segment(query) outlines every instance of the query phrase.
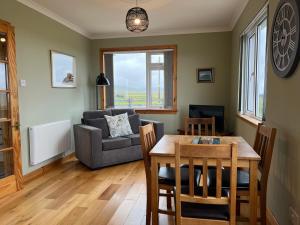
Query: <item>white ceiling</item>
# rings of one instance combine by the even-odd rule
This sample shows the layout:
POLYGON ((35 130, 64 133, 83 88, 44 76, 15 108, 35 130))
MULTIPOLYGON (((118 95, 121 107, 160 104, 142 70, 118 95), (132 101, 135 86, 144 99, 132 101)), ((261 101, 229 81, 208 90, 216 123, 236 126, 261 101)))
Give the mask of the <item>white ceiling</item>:
POLYGON ((232 29, 249 0, 139 0, 138 5, 146 10, 148 14, 150 23, 148 30, 139 34, 135 34, 127 31, 125 24, 125 17, 128 10, 135 6, 135 0, 17 0, 20 2, 44 14, 91 39, 96 39, 120 37, 143 36, 171 34, 180 34, 209 32, 228 31, 232 29))

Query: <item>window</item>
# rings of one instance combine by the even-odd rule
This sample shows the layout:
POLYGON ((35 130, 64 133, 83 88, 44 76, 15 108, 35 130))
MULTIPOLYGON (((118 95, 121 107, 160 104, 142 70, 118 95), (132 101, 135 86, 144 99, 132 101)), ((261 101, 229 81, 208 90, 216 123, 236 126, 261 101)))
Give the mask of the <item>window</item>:
POLYGON ((176 46, 166 48, 160 46, 152 49, 133 48, 131 51, 130 48, 110 49, 102 49, 101 54, 103 58, 103 63, 106 75, 110 81, 111 85, 106 87, 106 106, 109 108, 134 108, 138 110, 165 111, 176 111, 176 104, 175 81, 176 67, 175 60, 176 46))
POLYGON ((267 7, 265 7, 258 15, 248 27, 241 37, 241 54, 240 87, 239 109, 241 113, 260 120, 264 119, 265 104, 266 70, 267 44, 267 7))

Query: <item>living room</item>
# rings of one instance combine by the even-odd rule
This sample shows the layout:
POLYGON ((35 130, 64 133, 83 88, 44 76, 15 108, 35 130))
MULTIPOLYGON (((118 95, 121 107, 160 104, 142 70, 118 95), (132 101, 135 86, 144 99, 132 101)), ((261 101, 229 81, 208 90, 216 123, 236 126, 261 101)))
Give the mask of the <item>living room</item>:
MULTIPOLYGON (((14 188, 20 190, 0 199, 0 220, 5 224, 91 224, 144 224, 146 219, 146 203, 145 172, 143 160, 91 170, 74 157, 75 143, 73 125, 82 124, 83 112, 119 106, 112 99, 117 97, 114 73, 110 73, 104 56, 110 54, 114 56, 125 54, 145 53, 142 68, 148 67, 147 61, 148 53, 162 53, 173 52, 171 81, 161 89, 166 100, 166 90, 172 90, 169 96, 171 103, 170 107, 149 107, 151 99, 147 94, 151 88, 146 73, 141 86, 145 94, 142 107, 134 107, 134 101, 130 98, 126 98, 126 108, 135 108, 141 120, 159 121, 164 127, 164 135, 178 135, 178 129, 184 130, 184 119, 190 115, 190 105, 224 107, 224 134, 243 138, 250 146, 254 145, 258 124, 263 121, 267 126, 276 128, 277 132, 268 176, 267 201, 267 224, 299 224, 300 202, 298 164, 300 157, 300 134, 298 118, 300 107, 297 103, 299 75, 296 56, 290 73, 285 77, 274 69, 271 53, 273 49, 271 43, 273 24, 277 10, 282 1, 276 0, 265 0, 193 1, 186 2, 165 0, 161 1, 155 0, 81 1, 67 2, 43 0, 1 0, 0 13, 0 21, 14 28, 14 35, 6 38, 14 39, 16 56, 15 89, 12 93, 18 92, 11 101, 17 112, 11 121, 5 120, 17 134, 15 139, 20 141, 19 158, 14 151, 14 174, 25 182, 14 188), (261 106, 263 110, 253 117, 243 112, 243 104, 244 92, 241 87, 244 61, 243 43, 252 28, 262 21, 266 22, 266 50, 265 61, 256 58, 256 62, 265 62, 264 67, 266 80, 263 84, 264 101, 261 106), (61 154, 38 163, 33 163, 32 144, 30 129, 36 126, 70 120, 70 148, 61 154), (76 86, 68 84, 71 88, 55 86, 53 80, 54 54, 60 54, 76 61, 76 86), (126 27, 125 20, 128 10, 137 5, 145 9, 149 17, 149 28, 141 33, 130 32, 126 27), (72 179, 77 176, 93 177, 93 181, 86 188, 72 179), (96 86, 97 77, 103 72, 111 84, 107 86, 96 86), (201 80, 200 71, 210 72, 211 80, 201 80), (134 179, 138 180, 133 189, 126 186, 134 179), (80 188, 80 194, 74 198, 76 191, 71 185, 80 188), (66 193, 57 191, 70 188, 66 193), (69 206, 63 202, 74 201, 69 206), (124 187, 129 188, 124 195, 124 187), (123 195, 113 195, 122 191, 123 195), (124 186, 117 186, 124 181, 124 186)), ((175 224, 174 216, 159 216, 159 224, 175 224)), ((52 132, 42 144, 47 150, 50 138, 57 132, 52 132)), ((247 204, 242 204, 242 211, 248 211, 247 204)), ((296 45, 291 49, 298 48, 299 30, 296 45)), ((0 189, 6 190, 0 181, 0 189)), ((42 152, 43 146, 36 151, 42 152)), ((9 69, 9 73, 15 72, 9 69)))

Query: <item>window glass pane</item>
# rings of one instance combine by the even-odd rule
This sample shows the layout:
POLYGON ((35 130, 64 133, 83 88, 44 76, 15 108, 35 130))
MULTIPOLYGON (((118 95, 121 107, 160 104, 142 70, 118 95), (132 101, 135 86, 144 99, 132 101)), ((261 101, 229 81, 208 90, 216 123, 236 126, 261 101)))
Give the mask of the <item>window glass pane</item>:
POLYGON ((7 89, 7 84, 6 79, 7 75, 6 77, 7 71, 7 67, 5 63, 0 63, 0 89, 5 90, 7 89))
POLYGON ((248 86, 247 97, 247 111, 252 112, 254 112, 254 97, 255 79, 255 35, 252 35, 249 39, 249 45, 248 53, 249 51, 248 58, 248 71, 247 82, 248 86))
POLYGON ((6 151, 4 152, 0 152, 0 179, 8 176, 13 175, 13 155, 12 151, 6 151))
POLYGON ((114 106, 123 108, 132 107, 137 108, 146 107, 146 53, 128 53, 124 54, 114 54, 113 58, 114 62, 114 106))
POLYGON ((266 65, 266 50, 267 30, 267 20, 264 20, 258 27, 258 45, 257 66, 257 79, 256 108, 256 116, 262 118, 263 116, 264 101, 265 87, 265 79, 266 73, 265 75, 266 69, 265 71, 266 65))
POLYGON ((162 54, 151 54, 151 63, 164 63, 164 55, 162 54))
POLYGON ((160 108, 164 107, 164 71, 162 70, 151 70, 151 107, 156 108, 160 108))
POLYGON ((8 118, 8 97, 6 93, 0 93, 0 119, 3 118, 8 118))
POLYGON ((7 60, 7 37, 5 33, 1 33, 0 31, 0 60, 7 60))

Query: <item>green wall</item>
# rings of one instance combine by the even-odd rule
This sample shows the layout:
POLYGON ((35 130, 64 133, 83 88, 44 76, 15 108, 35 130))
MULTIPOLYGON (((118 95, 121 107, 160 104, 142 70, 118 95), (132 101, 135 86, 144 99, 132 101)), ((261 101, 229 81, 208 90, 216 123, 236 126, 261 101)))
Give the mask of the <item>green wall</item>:
MULTIPOLYGON (((20 120, 21 126, 21 134, 23 173, 25 174, 49 162, 46 162, 34 167, 30 167, 29 160, 28 126, 68 119, 71 119, 73 123, 78 123, 84 109, 90 108, 89 91, 88 86, 89 82, 90 44, 90 40, 70 30, 64 26, 13 0, 0 0, 0 18, 9 22, 15 27, 18 79, 25 79, 27 82, 27 87, 19 87, 20 120), (77 64, 78 87, 74 89, 65 89, 51 88, 50 59, 50 49, 56 50, 76 56, 77 64)), ((72 140, 72 150, 74 150, 74 145, 72 140)))
POLYGON ((174 35, 150 37, 126 38, 122 38, 98 40, 93 40, 92 45, 93 75, 96 76, 99 71, 99 48, 120 47, 145 46, 172 44, 176 44, 178 48, 177 69, 177 81, 178 113, 174 115, 142 115, 143 118, 158 120, 164 122, 166 133, 176 133, 177 129, 183 126, 183 120, 184 116, 188 115, 188 104, 193 104, 224 105, 228 110, 229 102, 230 70, 231 66, 231 32, 225 32, 223 33, 197 34, 185 35, 174 35), (216 82, 211 84, 200 84, 196 82, 196 68, 206 68, 209 67, 215 67, 216 82))
MULTIPOLYGON (((287 79, 278 78, 273 72, 270 60, 268 61, 267 84, 266 123, 271 126, 276 127, 278 131, 272 161, 269 180, 267 205, 281 225, 290 224, 289 217, 289 207, 293 206, 299 214, 300 210, 300 175, 299 171, 300 151, 300 125, 299 121, 300 109, 299 99, 300 93, 300 68, 297 69, 293 76, 287 79)), ((235 117, 237 106, 237 101, 239 58, 239 36, 249 23, 255 16, 260 9, 264 6, 266 2, 262 0, 250 0, 247 6, 235 27, 232 34, 232 62, 231 99, 230 103, 231 109, 231 125, 235 130, 237 134, 246 138, 249 143, 253 143, 256 128, 235 117)), ((274 13, 279 0, 269 0, 269 31, 270 31, 274 13)))

